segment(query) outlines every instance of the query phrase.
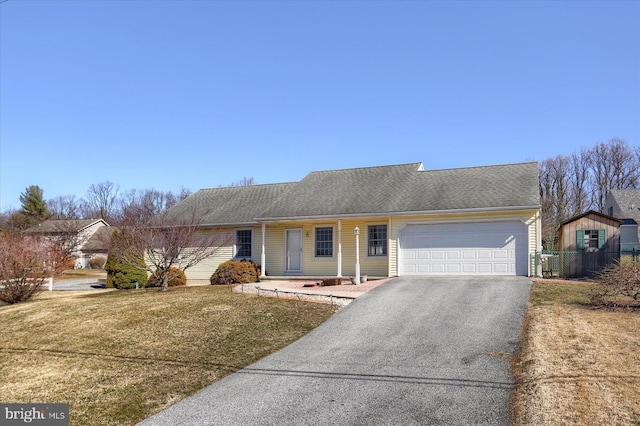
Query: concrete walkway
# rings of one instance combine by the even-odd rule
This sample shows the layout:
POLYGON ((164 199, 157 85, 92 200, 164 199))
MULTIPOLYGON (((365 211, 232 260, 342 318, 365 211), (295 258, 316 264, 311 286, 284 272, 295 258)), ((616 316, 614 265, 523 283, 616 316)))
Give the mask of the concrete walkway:
POLYGON ((389 281, 391 278, 369 280, 358 285, 348 284, 329 286, 322 286, 317 284, 322 280, 273 280, 263 281, 259 283, 239 285, 233 288, 234 292, 258 294, 262 296, 270 297, 291 298, 302 300, 319 301, 328 303, 332 303, 344 306, 356 298, 389 281))
POLYGON ((142 425, 265 425, 510 425, 508 402, 513 383, 508 358, 517 351, 519 334, 527 304, 531 280, 521 277, 425 277, 393 279, 359 297, 309 334, 280 351, 242 370, 223 379, 144 421, 142 425))

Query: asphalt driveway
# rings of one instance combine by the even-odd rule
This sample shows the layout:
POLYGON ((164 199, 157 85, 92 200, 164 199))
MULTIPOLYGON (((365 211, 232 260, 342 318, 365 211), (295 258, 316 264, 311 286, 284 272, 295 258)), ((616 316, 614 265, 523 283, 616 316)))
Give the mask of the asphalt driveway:
POLYGON ((530 280, 522 277, 420 277, 394 279, 357 299, 308 335, 284 349, 208 387, 143 422, 144 425, 342 425, 401 424, 510 425, 508 400, 513 384, 508 357, 517 351, 518 338, 529 295, 530 280))

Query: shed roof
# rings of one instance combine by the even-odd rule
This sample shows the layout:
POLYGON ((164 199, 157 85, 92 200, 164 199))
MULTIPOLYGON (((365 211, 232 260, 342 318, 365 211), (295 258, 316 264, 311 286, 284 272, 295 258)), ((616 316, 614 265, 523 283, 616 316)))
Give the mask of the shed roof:
POLYGON ((623 224, 623 220, 602 213, 594 210, 590 210, 588 211, 570 218, 562 222, 559 227, 561 227, 567 224, 583 218, 591 215, 595 215, 603 219, 620 223, 618 224, 623 224))

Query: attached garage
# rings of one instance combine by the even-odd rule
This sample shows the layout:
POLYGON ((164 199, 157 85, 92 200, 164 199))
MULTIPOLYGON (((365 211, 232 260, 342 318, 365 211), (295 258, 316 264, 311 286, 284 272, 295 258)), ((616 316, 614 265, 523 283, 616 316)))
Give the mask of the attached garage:
POLYGON ((511 221, 442 223, 436 224, 409 224, 401 230, 399 241, 399 275, 528 275, 528 236, 527 227, 521 220, 511 221))

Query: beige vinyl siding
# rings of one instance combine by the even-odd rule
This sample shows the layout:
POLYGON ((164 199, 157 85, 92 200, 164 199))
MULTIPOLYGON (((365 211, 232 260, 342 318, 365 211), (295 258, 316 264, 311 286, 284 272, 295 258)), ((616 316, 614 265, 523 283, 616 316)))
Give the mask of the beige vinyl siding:
MULTIPOLYGON (((403 216, 368 218, 351 218, 342 220, 341 240, 342 244, 342 277, 355 276, 356 251, 354 230, 356 226, 360 228, 360 269, 362 275, 377 276, 398 276, 398 237, 400 230, 410 223, 427 223, 465 221, 500 220, 519 219, 528 226, 528 236, 529 256, 540 248, 540 215, 538 210, 529 210, 500 213, 452 214, 403 216), (368 256, 368 225, 382 225, 387 224, 387 256, 368 256)), ((303 254, 302 265, 302 273, 306 276, 336 276, 338 271, 338 260, 339 252, 338 239, 340 235, 337 219, 313 221, 296 221, 277 223, 267 223, 265 233, 266 263, 263 267, 268 276, 285 276, 285 230, 290 229, 301 229, 303 254), (315 228, 319 226, 329 226, 333 228, 333 256, 329 258, 315 258, 315 228)), ((190 283, 208 283, 209 278, 219 264, 233 257, 233 240, 231 244, 220 249, 216 255, 187 271, 187 277, 190 283)), ((257 263, 261 263, 262 229, 259 225, 251 228, 253 232, 252 260, 257 263)), ((236 229, 250 229, 247 227, 233 228, 234 236, 236 229)))
MULTIPOLYGON (((269 276, 280 276, 284 274, 284 264, 285 246, 284 242, 286 225, 273 225, 267 223, 265 233, 266 270, 264 264, 262 267, 265 273, 269 276)), ((257 239, 258 246, 261 254, 262 234, 261 229, 257 239)))
MULTIPOLYGON (((266 273, 271 276, 281 276, 285 274, 285 229, 301 229, 303 254, 302 264, 303 274, 307 276, 336 276, 338 271, 338 263, 339 249, 338 240, 340 236, 337 219, 318 221, 266 224, 266 273), (315 257, 315 227, 333 227, 333 256, 329 258, 321 258, 315 257)), ((341 236, 342 240, 342 276, 355 276, 355 237, 354 230, 357 225, 360 229, 360 254, 361 274, 366 274, 370 276, 388 276, 388 256, 379 256, 371 257, 367 256, 367 224, 387 224, 387 218, 382 219, 360 220, 343 220, 341 236)), ((257 245, 262 245, 260 240, 257 245)))
POLYGON ((249 229, 253 230, 252 250, 252 256, 251 260, 260 264, 262 234, 261 236, 261 227, 245 227, 247 226, 224 230, 224 236, 221 241, 226 240, 226 243, 211 257, 186 270, 185 274, 190 285, 205 284, 209 284, 209 279, 221 263, 233 259, 235 247, 235 231, 242 229, 249 229))

